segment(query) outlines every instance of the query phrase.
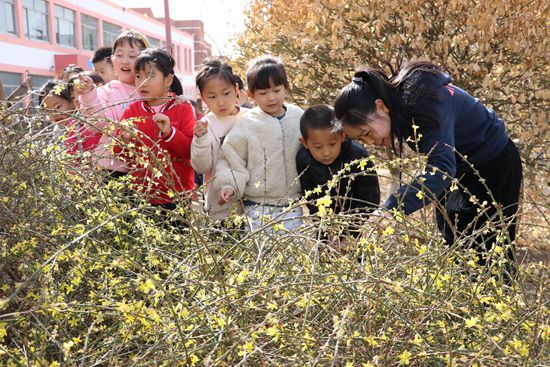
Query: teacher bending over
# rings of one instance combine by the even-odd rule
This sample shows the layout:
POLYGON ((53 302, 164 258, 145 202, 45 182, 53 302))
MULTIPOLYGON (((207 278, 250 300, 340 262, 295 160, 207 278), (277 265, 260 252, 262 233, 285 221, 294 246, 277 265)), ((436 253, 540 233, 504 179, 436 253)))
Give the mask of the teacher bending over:
MULTIPOLYGON (((383 72, 369 68, 356 72, 351 82, 339 92, 335 102, 335 117, 342 121, 344 130, 349 137, 370 145, 391 146, 396 151, 395 141, 401 154, 404 141, 413 149, 428 156, 426 172, 407 185, 403 185, 391 195, 384 205, 389 210, 397 208, 409 214, 425 206, 432 200, 438 199, 446 213, 437 210, 437 224, 450 245, 459 236, 470 240, 466 245, 474 248, 479 252, 480 263, 484 264, 495 239, 504 236, 504 244, 509 245, 507 254, 511 264, 513 257, 512 243, 515 239, 518 204, 522 174, 521 160, 517 148, 507 135, 503 121, 490 109, 451 82, 451 78, 430 62, 413 62, 402 67, 394 77, 388 78, 383 72), (495 230, 484 231, 480 230, 489 220, 493 220, 495 230), (458 179, 458 186, 452 181, 458 179)), ((512 264, 507 270, 514 271, 512 264)))

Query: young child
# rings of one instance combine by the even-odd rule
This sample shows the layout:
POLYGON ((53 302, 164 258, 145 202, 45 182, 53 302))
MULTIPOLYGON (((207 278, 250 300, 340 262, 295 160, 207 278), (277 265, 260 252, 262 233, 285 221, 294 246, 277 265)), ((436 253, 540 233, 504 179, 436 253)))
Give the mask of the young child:
POLYGON ((195 121, 193 108, 188 103, 176 104, 173 94, 182 94, 182 87, 174 72, 174 60, 168 53, 160 49, 146 49, 139 54, 135 63, 136 75, 136 82, 141 100, 129 105, 121 118, 134 126, 124 131, 120 130, 118 135, 120 139, 129 143, 115 146, 115 153, 120 153, 129 164, 130 171, 135 189, 143 194, 151 204, 158 205, 170 210, 176 207, 173 201, 174 194, 194 189, 194 173, 190 163, 190 149, 195 121))
POLYGON ((270 57, 264 57, 252 61, 247 71, 247 82, 249 95, 258 106, 249 111, 245 117, 237 122, 224 140, 223 151, 216 168, 215 187, 219 190, 218 199, 222 204, 234 199, 243 199, 245 210, 253 229, 260 227, 263 221, 263 215, 269 215, 284 224, 286 229, 294 229, 300 225, 302 212, 300 207, 287 211, 283 211, 289 200, 298 199, 300 195, 300 187, 297 174, 295 159, 300 143, 299 119, 303 112, 299 107, 284 102, 289 87, 286 72, 282 63, 277 59, 270 57))
POLYGON ((81 67, 74 64, 69 64, 64 68, 60 78, 61 81, 66 82, 73 76, 78 74, 84 71, 85 70, 81 67))
POLYGON ((117 79, 114 66, 111 60, 113 49, 110 47, 101 47, 96 50, 92 58, 92 62, 94 69, 103 79, 106 84, 111 81, 117 79))
POLYGON ((113 54, 111 58, 118 80, 113 80, 101 87, 96 87, 91 78, 83 76, 79 85, 74 88, 78 94, 82 112, 86 114, 94 113, 107 118, 96 123, 97 130, 103 132, 102 139, 96 149, 95 155, 99 158, 97 164, 108 172, 113 177, 120 177, 129 172, 123 161, 111 154, 112 133, 107 129, 110 124, 109 119, 113 121, 120 121, 127 105, 138 98, 135 82, 135 70, 134 65, 139 52, 150 46, 147 39, 137 31, 128 30, 121 33, 116 39, 113 46, 113 54))
MULTIPOLYGON (((333 108, 327 105, 315 105, 305 111, 300 120, 301 141, 302 145, 296 157, 296 162, 303 194, 310 191, 308 207, 310 214, 317 214, 318 208, 315 204, 315 200, 325 195, 326 185, 332 178, 336 174, 343 169, 347 163, 368 157, 368 152, 362 145, 346 138, 339 122, 335 119, 333 108), (313 190, 320 185, 323 192, 317 193, 313 190)), ((352 163, 350 172, 345 172, 344 176, 352 174, 354 179, 343 177, 334 188, 329 191, 333 202, 332 208, 335 213, 350 212, 368 213, 377 208, 380 200, 380 191, 378 178, 372 164, 369 160, 366 166, 352 163)))
POLYGON ((78 119, 73 117, 75 113, 75 106, 69 89, 67 84, 61 81, 49 81, 42 86, 39 92, 39 105, 48 112, 50 121, 65 129, 64 143, 69 154, 74 155, 88 151, 92 151, 99 143, 101 136, 98 132, 89 125, 82 123, 78 119))
POLYGON ((206 212, 215 218, 222 219, 228 216, 230 212, 229 205, 218 205, 217 191, 210 183, 214 175, 214 171, 222 145, 226 136, 237 120, 241 119, 245 113, 236 103, 237 99, 237 90, 232 69, 228 63, 215 59, 207 59, 199 68, 196 78, 196 83, 202 99, 210 111, 195 126, 194 135, 191 147, 191 163, 196 172, 205 175, 205 181, 207 185, 206 198, 206 212))

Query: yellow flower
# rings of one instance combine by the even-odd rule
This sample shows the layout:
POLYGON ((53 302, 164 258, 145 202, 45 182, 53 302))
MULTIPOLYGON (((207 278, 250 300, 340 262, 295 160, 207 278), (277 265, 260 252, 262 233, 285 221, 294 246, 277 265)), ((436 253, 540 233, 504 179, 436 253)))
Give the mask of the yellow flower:
POLYGON ((418 191, 416 195, 416 197, 418 197, 421 201, 424 197, 424 193, 422 191, 418 191))
POLYGON ((399 355, 399 365, 409 365, 410 363, 410 358, 412 355, 413 354, 408 351, 407 350, 405 351, 399 355))
POLYGON ((473 317, 469 319, 467 319, 465 324, 467 328, 471 328, 475 327, 478 323, 479 318, 477 317, 473 317))

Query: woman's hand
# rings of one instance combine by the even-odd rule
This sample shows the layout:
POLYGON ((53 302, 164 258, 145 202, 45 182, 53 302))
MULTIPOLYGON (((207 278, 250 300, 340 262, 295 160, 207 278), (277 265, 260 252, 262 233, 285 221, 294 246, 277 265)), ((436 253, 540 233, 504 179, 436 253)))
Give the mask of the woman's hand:
POLYGON ((218 205, 222 205, 230 201, 233 196, 235 195, 235 190, 231 187, 228 186, 221 188, 218 194, 218 205))
POLYGON ((156 113, 152 118, 156 125, 159 129, 163 137, 165 137, 171 132, 172 128, 171 124, 170 123, 170 119, 165 115, 161 113, 156 113))
POLYGON ((202 119, 198 121, 197 121, 195 125, 194 132, 195 136, 199 138, 205 135, 208 131, 208 123, 206 120, 202 119))

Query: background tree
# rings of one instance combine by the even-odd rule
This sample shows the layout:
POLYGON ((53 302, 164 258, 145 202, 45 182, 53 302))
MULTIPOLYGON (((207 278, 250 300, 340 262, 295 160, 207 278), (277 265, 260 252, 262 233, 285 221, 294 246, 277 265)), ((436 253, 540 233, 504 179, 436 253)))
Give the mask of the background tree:
POLYGON ((452 75, 455 82, 493 108, 504 118, 513 138, 518 139, 522 155, 530 167, 544 162, 548 129, 547 102, 550 97, 548 71, 548 47, 549 31, 547 24, 550 2, 546 0, 515 0, 503 2, 465 0, 422 0, 418 1, 358 0, 343 2, 336 0, 253 0, 248 10, 247 29, 237 41, 241 51, 235 62, 243 69, 252 57, 268 53, 281 56, 287 66, 292 85, 292 96, 295 102, 304 106, 322 102, 331 103, 337 91, 350 80, 352 69, 362 64, 381 67, 391 74, 406 59, 431 59, 452 75))

